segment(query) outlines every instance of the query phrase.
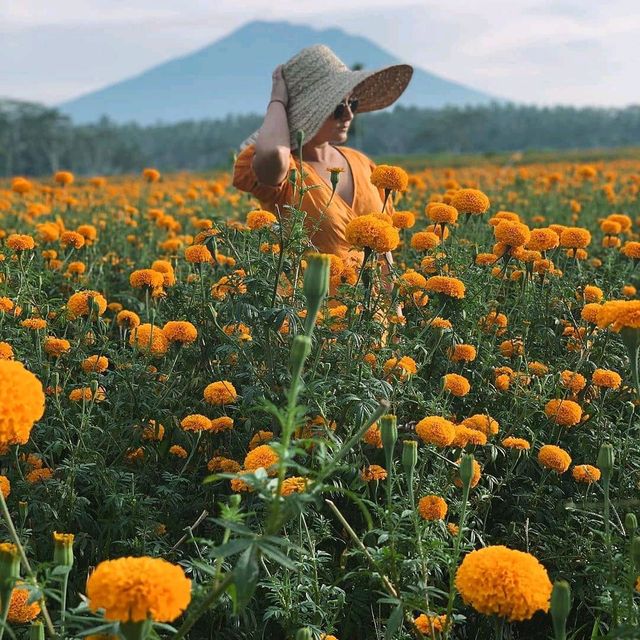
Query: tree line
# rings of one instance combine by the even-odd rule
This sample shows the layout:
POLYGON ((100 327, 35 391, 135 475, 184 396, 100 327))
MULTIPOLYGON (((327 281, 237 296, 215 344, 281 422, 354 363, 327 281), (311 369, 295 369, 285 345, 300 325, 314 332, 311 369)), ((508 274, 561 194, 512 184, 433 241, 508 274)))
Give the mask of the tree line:
MULTIPOLYGON (((113 123, 106 117, 94 124, 74 125, 69 118, 56 109, 33 103, 0 100, 0 176, 42 176, 63 168, 81 175, 109 175, 139 171, 143 166, 153 166, 163 171, 187 170, 202 171, 218 168, 229 168, 242 140, 261 125, 262 115, 230 115, 223 119, 182 122, 149 126, 113 123)), ((484 106, 450 107, 435 109, 396 107, 389 111, 357 115, 348 144, 372 156, 446 152, 454 154, 538 150, 559 150, 640 146, 640 106, 612 108, 543 107, 498 103, 484 106)))

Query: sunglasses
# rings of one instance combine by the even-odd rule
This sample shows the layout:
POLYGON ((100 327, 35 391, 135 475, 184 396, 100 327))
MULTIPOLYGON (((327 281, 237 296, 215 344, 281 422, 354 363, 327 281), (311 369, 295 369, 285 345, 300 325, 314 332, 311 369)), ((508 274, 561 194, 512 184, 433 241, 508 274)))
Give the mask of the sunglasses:
MULTIPOLYGON (((347 105, 344 101, 339 103, 335 109, 333 115, 336 120, 341 119, 345 113, 347 105)), ((352 113, 355 114, 358 108, 359 100, 357 98, 348 100, 348 105, 352 113)))

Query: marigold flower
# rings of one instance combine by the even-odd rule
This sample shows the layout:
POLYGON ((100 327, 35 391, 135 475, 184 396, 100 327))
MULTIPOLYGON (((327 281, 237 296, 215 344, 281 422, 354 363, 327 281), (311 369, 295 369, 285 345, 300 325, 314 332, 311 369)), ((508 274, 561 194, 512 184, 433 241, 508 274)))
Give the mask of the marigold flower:
POLYGON ((455 425, 447 419, 436 416, 430 416, 424 418, 418 422, 415 429, 417 434, 423 442, 433 444, 439 447, 444 447, 448 446, 452 443, 455 436, 455 425))
POLYGON ((415 214, 410 211, 398 211, 392 214, 392 222, 393 226, 399 229, 407 229, 412 228, 415 224, 415 214))
POLYGON ((373 170, 369 179, 373 185, 381 189, 393 191, 406 191, 408 184, 408 175, 405 170, 400 167, 387 165, 378 165, 373 170))
MULTIPOLYGON (((479 482, 481 478, 481 472, 482 470, 480 464, 474 459, 472 462, 473 474, 470 483, 470 488, 474 488, 479 482)), ((459 488, 463 488, 463 483, 458 473, 454 478, 454 482, 455 486, 459 488)), ((456 464, 459 468, 460 461, 459 459, 456 464)))
POLYGON ((462 213, 479 215, 484 213, 490 208, 490 200, 482 191, 475 189, 459 189, 453 196, 449 204, 462 213))
POLYGON ((586 385, 586 379, 579 373, 568 370, 563 370, 560 375, 560 379, 561 385, 569 390, 574 394, 579 393, 586 385))
POLYGON ((494 435, 498 433, 500 426, 498 422, 489 415, 481 414, 475 414, 463 420, 462 425, 475 430, 480 431, 487 436, 494 435))
POLYGON ((213 473, 217 472, 228 473, 238 473, 241 469, 241 465, 237 462, 231 459, 221 456, 215 456, 209 460, 207 467, 209 471, 213 473))
POLYGON ((60 244, 64 247, 68 247, 70 246, 76 249, 82 248, 85 244, 85 238, 80 233, 73 231, 63 231, 60 236, 60 244))
POLYGON ((218 406, 219 405, 231 404, 235 402, 238 396, 235 388, 231 382, 223 380, 224 381, 217 381, 210 384, 204 389, 204 400, 210 404, 218 406))
POLYGON ((192 323, 185 321, 169 321, 163 326, 162 330, 166 338, 171 342, 177 342, 183 344, 191 344, 197 339, 198 333, 196 328, 192 323))
POLYGON ((634 241, 629 241, 619 250, 623 255, 629 258, 636 260, 640 260, 640 242, 634 241))
POLYGON ((27 474, 25 478, 29 484, 36 484, 41 482, 45 482, 53 477, 53 471, 48 468, 38 468, 34 469, 27 474))
POLYGON ((20 588, 19 584, 25 584, 18 581, 16 588, 11 592, 11 597, 8 614, 7 618, 9 622, 16 624, 23 624, 31 621, 39 615, 41 608, 38 601, 33 602, 28 604, 29 599, 33 592, 26 588, 20 588))
POLYGON ((129 279, 130 285, 135 288, 140 288, 147 287, 151 289, 157 289, 162 287, 165 279, 161 273, 152 269, 141 269, 132 272, 129 279))
POLYGON ((410 356, 404 356, 399 359, 397 358, 391 358, 384 363, 383 370, 386 376, 394 374, 398 376, 400 380, 406 381, 411 375, 417 374, 417 364, 410 356))
POLYGON ((347 241, 355 247, 366 248, 378 253, 384 253, 396 249, 399 243, 399 234, 397 229, 374 214, 369 214, 356 217, 348 223, 345 229, 345 236, 347 241))
POLYGON ((211 430, 211 420, 207 417, 200 414, 191 414, 182 419, 181 426, 185 431, 207 431, 211 430))
POLYGON ((54 175, 54 181, 62 186, 66 186, 73 183, 74 179, 73 173, 66 171, 57 171, 54 175))
POLYGON ((169 454, 170 454, 178 458, 185 459, 188 455, 187 451, 180 445, 172 445, 169 449, 169 454))
POLYGON ((16 193, 23 195, 28 192, 32 190, 33 186, 31 182, 27 179, 23 177, 17 176, 12 179, 11 189, 16 193))
POLYGON ((589 303, 584 306, 581 312, 581 318, 587 322, 593 324, 597 323, 598 314, 601 307, 601 305, 597 303, 589 303))
POLYGON ((603 328, 610 327, 616 333, 624 328, 633 329, 640 329, 640 300, 615 300, 604 303, 598 310, 597 319, 598 327, 603 328))
POLYGON ((148 323, 144 323, 134 328, 129 337, 129 344, 137 349, 147 355, 162 356, 166 354, 169 347, 169 343, 160 327, 148 323))
POLYGON ((161 175, 159 171, 154 168, 144 168, 142 172, 143 177, 145 178, 147 182, 155 182, 159 180, 161 175))
POLYGON ((449 392, 456 397, 462 397, 468 394, 471 388, 469 381, 463 376, 453 373, 443 375, 443 386, 444 390, 449 392))
POLYGON ((448 507, 447 503, 442 497, 435 495, 428 495, 420 498, 418 505, 418 512, 423 519, 431 521, 444 519, 447 513, 448 507))
POLYGON ((477 352, 475 346, 468 344, 456 344, 448 350, 448 357, 454 362, 470 362, 476 360, 477 352))
POLYGON ((248 453, 247 454, 244 461, 244 469, 250 471, 254 471, 259 468, 263 468, 272 476, 276 474, 278 470, 274 467, 279 464, 279 456, 273 448, 269 445, 265 444, 257 447, 248 453))
POLYGON ((582 409, 577 403, 570 400, 552 399, 545 405, 545 413, 549 419, 553 420, 556 424, 567 427, 571 427, 579 423, 582 417, 582 409))
POLYGON ((529 620, 538 610, 548 611, 552 587, 546 570, 535 557, 530 554, 498 545, 474 551, 466 555, 456 573, 455 584, 465 603, 470 605, 477 611, 483 614, 504 617, 511 621, 529 620))
POLYGON ((584 248, 591 243, 591 233, 586 229, 578 227, 570 227, 563 230, 560 235, 560 246, 573 249, 584 248))
POLYGON ((457 278, 442 276, 431 276, 427 281, 425 288, 428 291, 442 294, 452 298, 461 299, 465 297, 465 286, 463 282, 457 278))
POLYGON ((514 437, 507 437, 502 440, 502 445, 506 448, 522 450, 529 450, 531 445, 526 439, 514 437))
POLYGON ((453 206, 442 203, 431 203, 427 205, 426 210, 427 215, 433 224, 454 224, 458 218, 458 210, 453 206))
POLYGON ((446 625, 447 619, 447 615, 427 616, 426 614, 422 614, 414 619, 414 624, 423 635, 428 638, 432 637, 432 630, 435 634, 434 638, 438 638, 440 634, 444 629, 446 625))
POLYGON ((374 464, 366 467, 361 470, 360 476, 363 481, 368 482, 374 481, 383 480, 387 478, 387 472, 384 468, 379 465, 374 464))
POLYGON ((549 251, 559 246, 560 239, 558 234, 552 228, 540 228, 531 230, 529 239, 525 245, 526 249, 541 251, 549 251))
POLYGON ((89 316, 93 309, 94 318, 103 315, 107 307, 107 300, 99 292, 90 290, 74 293, 67 302, 67 308, 72 319, 84 316, 89 316))
POLYGON ((0 360, 13 360, 14 356, 13 348, 9 343, 5 342, 0 342, 0 360))
POLYGON ((281 490, 281 495, 286 497, 294 493, 302 493, 306 490, 309 480, 308 478, 299 476, 284 479, 282 483, 281 490))
POLYGON ((505 220, 501 220, 494 229, 494 234, 497 240, 511 247, 520 247, 526 244, 530 238, 530 231, 527 225, 517 222, 505 220))
POLYGON ((185 576, 182 568, 159 558, 143 557, 125 557, 101 562, 87 580, 86 590, 90 609, 95 612, 99 609, 104 609, 104 617, 108 620, 117 620, 121 622, 141 622, 149 618, 157 622, 173 622, 187 607, 191 599, 191 581, 185 576))
POLYGON ((5 475, 0 475, 0 490, 5 499, 9 496, 11 491, 11 485, 9 480, 5 475))
POLYGON ((549 367, 543 363, 537 361, 533 361, 528 363, 528 369, 531 374, 537 377, 542 377, 546 375, 549 371, 549 367))
POLYGON ((543 445, 538 454, 538 460, 541 465, 560 474, 565 473, 571 464, 571 457, 565 450, 555 445, 543 445))
POLYGON ((277 217, 272 212, 258 209, 260 210, 255 210, 248 213, 246 221, 248 227, 252 230, 260 230, 269 227, 277 222, 277 217))
POLYGON ((89 373, 93 372, 96 373, 102 373, 108 369, 109 364, 109 360, 104 356, 93 355, 88 357, 82 362, 81 367, 84 372, 89 373))
POLYGON ((484 446, 487 442, 487 436, 481 431, 474 429, 472 429, 462 424, 455 424, 455 436, 451 446, 462 448, 464 448, 469 445, 484 446))
POLYGON ((428 231, 420 231, 413 234, 410 241, 411 247, 420 251, 424 251, 432 249, 436 247, 440 244, 440 238, 435 233, 428 231))
POLYGON ((35 248, 35 242, 32 236, 21 234, 15 234, 15 233, 8 236, 6 243, 8 247, 15 251, 22 251, 31 250, 35 248))
POLYGON ((620 375, 614 371, 597 368, 592 375, 592 380, 593 384, 599 387, 611 389, 617 389, 621 386, 622 379, 620 375))
POLYGON ((376 448, 381 449, 383 446, 381 434, 380 429, 377 423, 374 423, 365 433, 363 436, 363 441, 367 444, 376 448))
POLYGON ((572 470, 572 475, 575 481, 588 484, 599 481, 601 477, 601 470, 594 466, 586 464, 582 465, 575 465, 572 470))

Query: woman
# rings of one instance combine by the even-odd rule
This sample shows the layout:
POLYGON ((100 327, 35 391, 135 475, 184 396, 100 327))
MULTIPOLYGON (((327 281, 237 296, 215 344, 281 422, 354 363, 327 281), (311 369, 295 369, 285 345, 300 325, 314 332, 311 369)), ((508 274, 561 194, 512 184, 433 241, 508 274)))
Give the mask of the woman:
MULTIPOLYGON (((252 194, 259 200, 263 209, 285 213, 281 206, 293 203, 293 188, 288 179, 290 169, 297 168, 307 174, 304 181, 306 186, 322 185, 305 193, 301 208, 307 214, 306 225, 312 234, 311 241, 320 252, 336 254, 348 263, 360 265, 362 254, 351 247, 345 237, 345 227, 356 216, 381 211, 384 198, 383 192, 371 184, 370 176, 375 164, 360 152, 341 145, 347 140, 349 127, 355 112, 371 111, 388 107, 401 95, 411 78, 414 69, 408 65, 394 65, 375 71, 352 71, 325 45, 316 45, 304 49, 274 71, 271 97, 262 127, 245 141, 235 163, 233 181, 234 187, 252 194), (341 168, 336 192, 331 200, 330 168, 341 168), (302 167, 298 166, 299 152, 296 139, 298 130, 303 130, 302 167)), ((389 199, 385 211, 390 214, 394 207, 389 199)))

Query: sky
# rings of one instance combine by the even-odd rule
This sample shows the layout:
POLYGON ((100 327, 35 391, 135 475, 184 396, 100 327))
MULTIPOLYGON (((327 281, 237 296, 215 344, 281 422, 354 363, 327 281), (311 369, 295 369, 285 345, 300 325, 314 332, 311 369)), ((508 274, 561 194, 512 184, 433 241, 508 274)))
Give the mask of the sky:
POLYGON ((441 76, 516 102, 544 105, 621 106, 640 103, 638 63, 640 59, 640 3, 636 0, 385 0, 237 0, 7 0, 0 1, 0 96, 54 105, 131 76, 157 64, 208 45, 251 20, 283 20, 318 27, 339 27, 347 32, 369 38, 401 60, 441 76))

